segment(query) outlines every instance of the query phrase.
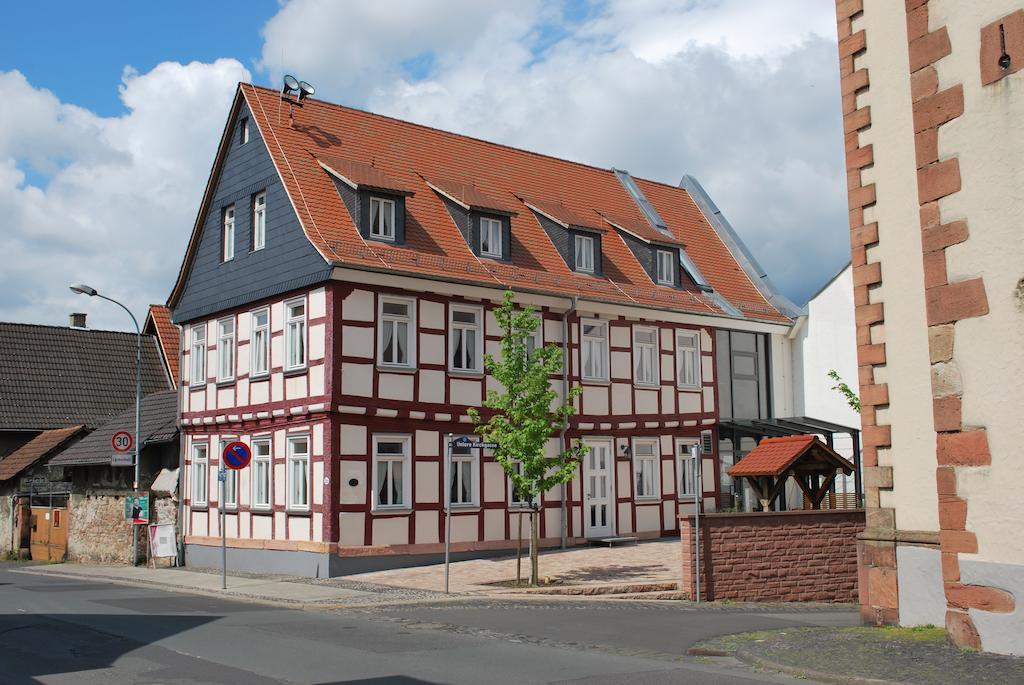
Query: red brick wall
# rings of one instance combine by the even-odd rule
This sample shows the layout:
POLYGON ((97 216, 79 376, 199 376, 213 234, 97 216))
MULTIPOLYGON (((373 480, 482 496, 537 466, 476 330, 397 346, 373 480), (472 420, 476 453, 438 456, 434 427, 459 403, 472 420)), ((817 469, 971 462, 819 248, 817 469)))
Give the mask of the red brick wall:
MULTIPOLYGON (((857 602, 857 535, 865 529, 865 514, 862 510, 725 514, 701 515, 701 598, 708 600, 730 599, 744 601, 822 601, 857 602)), ((681 590, 695 597, 695 524, 693 515, 680 516, 682 576, 681 590)))

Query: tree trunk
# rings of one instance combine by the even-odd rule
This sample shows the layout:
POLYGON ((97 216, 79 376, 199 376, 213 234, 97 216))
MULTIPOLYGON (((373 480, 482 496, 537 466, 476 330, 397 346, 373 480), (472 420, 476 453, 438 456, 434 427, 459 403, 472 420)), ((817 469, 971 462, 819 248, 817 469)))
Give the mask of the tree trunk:
POLYGON ((539 585, 540 581, 539 576, 538 549, 539 531, 539 525, 538 511, 534 509, 531 513, 530 561, 531 565, 531 585, 539 585))
POLYGON ((518 524, 516 556, 516 585, 521 586, 521 571, 522 549, 522 513, 521 509, 518 513, 518 524))

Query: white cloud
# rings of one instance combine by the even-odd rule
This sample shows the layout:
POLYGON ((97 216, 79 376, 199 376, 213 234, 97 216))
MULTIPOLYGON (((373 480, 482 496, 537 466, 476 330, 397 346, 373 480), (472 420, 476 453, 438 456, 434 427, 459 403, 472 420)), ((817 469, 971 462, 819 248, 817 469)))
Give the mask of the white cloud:
POLYGON ((506 9, 455 11, 450 7, 377 0, 372 10, 314 0, 294 0, 267 24, 263 63, 274 78, 287 69, 317 85, 320 97, 411 120, 605 167, 616 166, 641 176, 675 184, 687 172, 701 181, 781 288, 796 299, 809 295, 848 258, 838 73, 833 9, 818 0, 795 0, 785 3, 753 3, 748 0, 627 0, 592 6, 593 14, 568 25, 549 5, 515 4, 506 9), (402 71, 402 61, 429 51, 431 68, 417 79, 402 71), (564 35, 554 42, 543 38, 553 28, 564 35), (316 27, 312 37, 300 27, 316 27))
POLYGON ((224 59, 211 63, 163 63, 143 75, 126 68, 119 93, 127 111, 119 117, 102 117, 61 101, 51 92, 33 87, 17 70, 0 74, 0 177, 0 216, 4 216, 0 245, 6 263, 0 271, 0 320, 62 324, 70 311, 88 311, 92 327, 126 328, 125 314, 112 305, 76 296, 66 289, 70 282, 85 282, 128 305, 141 320, 150 302, 164 302, 176 276, 237 81, 250 80, 250 73, 236 60, 224 59), (41 174, 47 182, 31 185, 41 174))

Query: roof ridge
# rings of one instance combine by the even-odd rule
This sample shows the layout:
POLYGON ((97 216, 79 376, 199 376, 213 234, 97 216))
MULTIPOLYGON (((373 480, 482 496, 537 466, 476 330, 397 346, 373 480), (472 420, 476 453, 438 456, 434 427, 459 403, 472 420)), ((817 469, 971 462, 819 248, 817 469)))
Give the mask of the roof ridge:
MULTIPOLYGON (((602 167, 595 165, 507 144, 408 120, 372 111, 317 98, 310 98, 306 101, 313 101, 329 107, 337 108, 395 122, 468 140, 571 164, 596 171, 613 174, 613 167, 602 167)), ((637 179, 663 186, 669 189, 686 192, 684 188, 665 182, 638 176, 633 177, 637 179)), ((251 83, 245 84, 255 89, 275 93, 280 92, 275 89, 251 83)))
MULTIPOLYGON (((5 321, 0 321, 0 326, 9 325, 23 326, 37 328, 47 328, 58 329, 78 333, 112 333, 114 334, 136 336, 136 332, 109 329, 91 328, 80 328, 57 324, 44 324, 27 322, 5 321)), ((143 333, 143 337, 153 337, 148 334, 143 333)))

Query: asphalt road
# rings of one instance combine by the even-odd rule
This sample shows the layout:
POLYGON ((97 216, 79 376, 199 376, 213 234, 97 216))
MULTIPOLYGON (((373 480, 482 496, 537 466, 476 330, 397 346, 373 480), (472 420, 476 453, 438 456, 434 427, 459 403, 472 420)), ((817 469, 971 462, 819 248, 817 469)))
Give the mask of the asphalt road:
POLYGON ((846 625, 856 621, 852 612, 772 612, 743 610, 688 610, 673 604, 613 605, 580 602, 525 605, 480 601, 469 604, 333 611, 303 611, 226 601, 208 597, 18 573, 17 565, 0 564, 0 684, 15 685, 32 683, 90 685, 162 684, 273 685, 297 683, 315 685, 395 685, 572 683, 581 685, 799 682, 779 675, 752 672, 739 665, 683 657, 686 648, 696 640, 723 633, 801 625, 846 625))

